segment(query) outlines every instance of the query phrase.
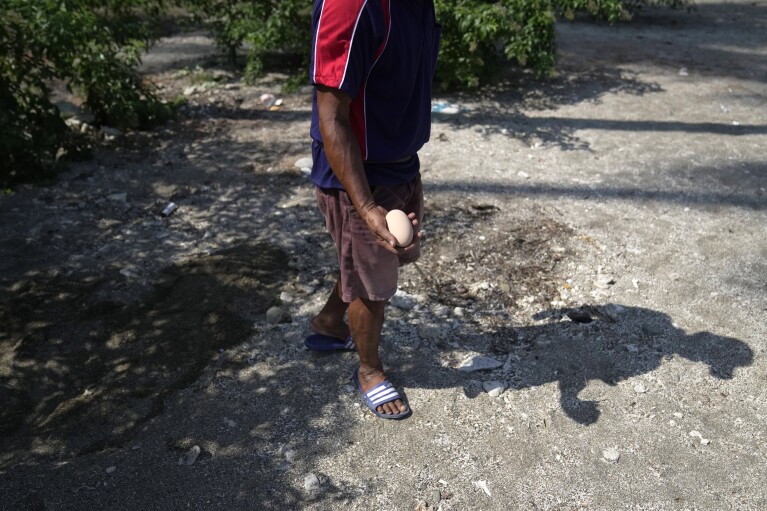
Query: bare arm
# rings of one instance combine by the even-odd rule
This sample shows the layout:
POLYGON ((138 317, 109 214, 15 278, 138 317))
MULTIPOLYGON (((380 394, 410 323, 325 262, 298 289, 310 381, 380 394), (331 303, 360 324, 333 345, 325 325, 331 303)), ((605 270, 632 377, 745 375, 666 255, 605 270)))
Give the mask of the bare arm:
POLYGON ((357 212, 366 223, 369 229, 377 238, 380 244, 393 253, 397 253, 395 237, 387 230, 385 218, 387 211, 375 203, 365 173, 360 149, 353 132, 350 120, 350 111, 351 97, 343 91, 322 86, 317 86, 317 101, 320 129, 323 137, 324 149, 334 173, 343 186, 357 212))

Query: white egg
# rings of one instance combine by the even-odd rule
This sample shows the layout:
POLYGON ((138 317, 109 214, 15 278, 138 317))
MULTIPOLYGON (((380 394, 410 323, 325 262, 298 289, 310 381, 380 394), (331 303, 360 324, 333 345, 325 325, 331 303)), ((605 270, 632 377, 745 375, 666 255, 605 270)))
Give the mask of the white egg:
POLYGON ((399 246, 403 247, 409 245, 413 238, 413 227, 411 221, 403 211, 395 209, 388 212, 386 216, 387 227, 397 240, 399 246))

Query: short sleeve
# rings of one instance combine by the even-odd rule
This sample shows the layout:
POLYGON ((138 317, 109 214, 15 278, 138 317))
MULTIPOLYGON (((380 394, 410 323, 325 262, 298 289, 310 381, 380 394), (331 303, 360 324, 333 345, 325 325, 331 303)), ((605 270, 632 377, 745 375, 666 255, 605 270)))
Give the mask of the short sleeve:
POLYGON ((376 1, 352 0, 325 0, 315 2, 313 21, 313 31, 314 35, 310 73, 310 81, 312 85, 323 85, 342 90, 355 98, 364 84, 365 79, 376 57, 376 53, 385 40, 385 25, 380 5, 376 1))

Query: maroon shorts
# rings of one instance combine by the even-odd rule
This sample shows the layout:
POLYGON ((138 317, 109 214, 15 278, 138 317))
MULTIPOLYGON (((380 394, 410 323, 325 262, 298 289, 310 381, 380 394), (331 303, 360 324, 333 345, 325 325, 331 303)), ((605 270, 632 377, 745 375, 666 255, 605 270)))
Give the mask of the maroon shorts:
MULTIPOLYGON (((349 303, 360 297, 375 301, 386 301, 396 293, 399 266, 417 260, 420 254, 419 239, 415 237, 416 248, 408 254, 406 259, 390 252, 378 244, 375 236, 369 231, 365 222, 359 217, 346 192, 342 190, 316 188, 316 194, 318 205, 325 217, 326 226, 336 245, 339 262, 342 300, 349 303)), ((400 209, 407 214, 415 213, 420 223, 423 217, 423 196, 421 180, 417 177, 408 183, 390 186, 379 185, 372 188, 374 202, 387 210, 400 209)))

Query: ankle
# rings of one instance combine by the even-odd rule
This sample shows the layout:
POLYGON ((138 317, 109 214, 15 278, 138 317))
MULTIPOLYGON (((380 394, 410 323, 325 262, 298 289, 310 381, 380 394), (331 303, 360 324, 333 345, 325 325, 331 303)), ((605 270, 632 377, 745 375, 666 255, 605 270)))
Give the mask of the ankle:
POLYGON ((379 365, 375 366, 367 364, 360 364, 358 370, 358 374, 359 378, 366 380, 379 378, 385 376, 384 374, 383 367, 379 365))

